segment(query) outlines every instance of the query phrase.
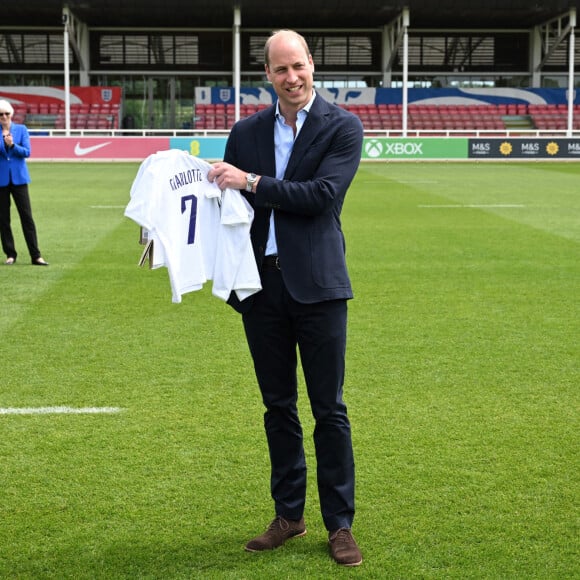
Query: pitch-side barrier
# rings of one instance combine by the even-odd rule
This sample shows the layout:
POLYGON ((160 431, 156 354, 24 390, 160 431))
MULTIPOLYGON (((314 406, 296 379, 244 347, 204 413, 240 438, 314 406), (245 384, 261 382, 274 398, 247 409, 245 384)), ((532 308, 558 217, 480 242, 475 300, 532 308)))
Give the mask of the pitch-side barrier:
MULTIPOLYGON (((377 161, 428 160, 510 160, 545 160, 550 159, 567 160, 580 159, 580 137, 568 137, 565 132, 543 135, 538 132, 511 134, 486 133, 482 131, 471 135, 449 134, 444 136, 425 134, 405 137, 366 133, 361 154, 361 160, 377 161)), ((151 154, 168 149, 183 149, 198 157, 209 160, 222 160, 228 135, 181 135, 177 134, 163 135, 127 135, 105 134, 65 136, 49 135, 31 135, 31 161, 141 161, 151 154)))

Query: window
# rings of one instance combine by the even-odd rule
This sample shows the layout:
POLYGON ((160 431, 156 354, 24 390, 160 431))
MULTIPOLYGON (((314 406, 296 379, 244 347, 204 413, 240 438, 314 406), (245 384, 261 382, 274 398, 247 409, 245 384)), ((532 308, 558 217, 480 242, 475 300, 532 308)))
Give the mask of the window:
POLYGON ((104 67, 118 66, 123 67, 148 67, 162 68, 166 66, 177 68, 196 67, 200 62, 200 55, 199 36, 192 34, 161 34, 104 34, 99 36, 98 47, 97 66, 104 67))
MULTIPOLYGON (((380 68, 381 40, 380 32, 375 34, 357 34, 349 35, 327 34, 305 35, 308 44, 315 64, 316 70, 320 72, 334 70, 370 71, 374 68, 380 68)), ((252 69, 262 68, 264 59, 264 46, 269 36, 254 34, 242 39, 248 49, 242 50, 243 58, 243 68, 252 69)))
MULTIPOLYGON (((488 71, 522 71, 527 70, 528 49, 529 41, 527 34, 498 33, 482 35, 478 34, 467 35, 457 34, 443 34, 420 33, 409 35, 408 51, 409 59, 409 69, 416 70, 447 71, 462 72, 487 70, 488 71)), ((402 68, 403 52, 399 49, 398 56, 398 68, 402 68)))
MULTIPOLYGON (((33 33, 15 33, 0 35, 0 62, 3 67, 14 68, 25 66, 33 68, 52 68, 62 67, 64 60, 64 54, 63 33, 53 33, 41 34, 33 33)), ((69 55, 70 62, 74 61, 70 50, 69 55)))

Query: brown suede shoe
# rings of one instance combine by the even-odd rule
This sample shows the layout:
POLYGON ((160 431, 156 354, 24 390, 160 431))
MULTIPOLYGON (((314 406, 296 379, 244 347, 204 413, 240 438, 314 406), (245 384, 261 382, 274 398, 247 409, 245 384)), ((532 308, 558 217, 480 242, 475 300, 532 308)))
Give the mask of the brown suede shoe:
POLYGON ((329 534, 329 544, 331 556, 337 563, 346 566, 359 566, 362 562, 362 555, 359 549, 350 529, 346 528, 341 528, 329 534))
POLYGON ((251 552, 255 552, 274 549, 283 545, 289 539, 295 537, 304 536, 306 532, 304 517, 297 521, 291 520, 287 520, 281 516, 277 516, 271 523, 268 528, 263 534, 252 539, 245 545, 245 550, 251 552))

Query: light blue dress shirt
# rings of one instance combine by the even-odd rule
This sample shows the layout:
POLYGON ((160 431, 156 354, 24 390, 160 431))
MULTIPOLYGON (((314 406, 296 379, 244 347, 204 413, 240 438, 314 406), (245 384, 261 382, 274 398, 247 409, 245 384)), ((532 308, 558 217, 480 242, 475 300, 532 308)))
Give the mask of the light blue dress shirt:
MULTIPOLYGON (((296 124, 296 135, 294 135, 293 128, 285 123, 285 120, 279 109, 279 101, 276 105, 276 118, 274 130, 275 157, 276 169, 276 179, 282 180, 284 176, 288 162, 290 158, 295 140, 298 136, 307 116, 316 95, 314 91, 312 97, 305 107, 298 112, 296 124)), ((274 211, 271 212, 269 231, 265 255, 277 255, 278 253, 275 234, 274 211)))

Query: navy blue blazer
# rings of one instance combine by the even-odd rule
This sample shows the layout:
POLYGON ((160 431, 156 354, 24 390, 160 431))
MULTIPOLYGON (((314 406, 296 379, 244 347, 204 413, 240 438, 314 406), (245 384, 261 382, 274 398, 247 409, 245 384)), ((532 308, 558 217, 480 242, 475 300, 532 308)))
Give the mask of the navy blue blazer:
MULTIPOLYGON (((255 215, 251 230, 252 243, 258 266, 261 271, 267 239, 271 211, 275 210, 275 227, 277 244, 283 279, 290 294, 297 302, 313 303, 337 299, 351 299, 353 295, 345 258, 345 244, 340 217, 346 193, 355 175, 361 160, 363 129, 359 118, 317 95, 294 145, 283 180, 276 179, 274 140, 275 106, 270 107, 236 123, 232 129, 226 145, 224 160, 241 169, 261 176, 255 194, 242 193, 255 209, 255 215)), ((238 311, 243 312, 251 308, 252 296, 240 303, 233 294, 228 302, 238 311)))
POLYGON ((10 130, 13 138, 14 148, 7 150, 4 144, 4 140, 0 138, 0 186, 7 186, 10 182, 14 185, 21 185, 30 183, 30 178, 26 162, 26 158, 30 157, 30 142, 29 133, 27 128, 24 124, 11 123, 10 130))

